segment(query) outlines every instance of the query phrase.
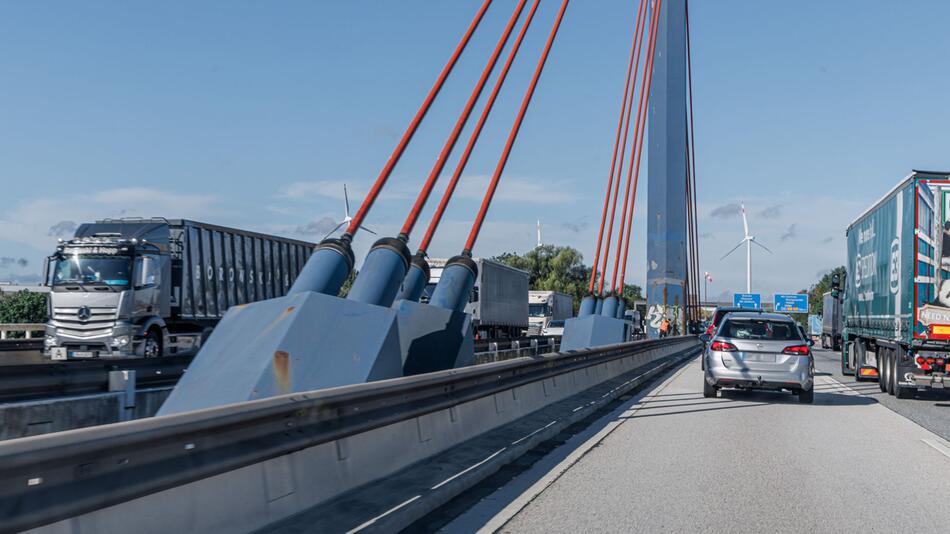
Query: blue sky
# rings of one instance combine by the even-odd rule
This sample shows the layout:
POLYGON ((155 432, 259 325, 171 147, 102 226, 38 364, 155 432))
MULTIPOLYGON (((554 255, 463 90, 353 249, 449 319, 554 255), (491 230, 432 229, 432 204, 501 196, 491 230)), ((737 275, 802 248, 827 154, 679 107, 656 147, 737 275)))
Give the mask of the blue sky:
MULTIPOLYGON (((72 223, 121 214, 183 217, 315 240, 326 219, 342 218, 342 183, 349 184, 353 209, 374 179, 480 2, 398 1, 341 2, 0 2, 0 177, 3 190, 0 231, 0 279, 27 279, 41 271, 41 259, 52 249, 56 233, 72 223)), ((950 169, 950 35, 945 30, 950 4, 943 2, 772 2, 692 0, 693 37, 702 268, 714 274, 711 296, 743 288, 744 257, 719 258, 741 238, 741 220, 729 204, 746 200, 754 234, 776 254, 755 256, 755 289, 766 293, 797 290, 813 283, 820 272, 844 262, 844 229, 850 220, 913 168, 950 169)), ((535 220, 541 218, 545 242, 571 245, 592 256, 636 6, 629 0, 573 1, 514 150, 475 254, 528 250, 535 242, 535 220)), ((365 224, 376 231, 394 235, 510 12, 514 2, 496 1, 365 224)), ((430 253, 437 257, 458 253, 559 2, 545 0, 430 253)), ((638 203, 628 281, 644 283, 645 192, 638 203)), ((359 235, 358 251, 365 251, 373 236, 359 235)))

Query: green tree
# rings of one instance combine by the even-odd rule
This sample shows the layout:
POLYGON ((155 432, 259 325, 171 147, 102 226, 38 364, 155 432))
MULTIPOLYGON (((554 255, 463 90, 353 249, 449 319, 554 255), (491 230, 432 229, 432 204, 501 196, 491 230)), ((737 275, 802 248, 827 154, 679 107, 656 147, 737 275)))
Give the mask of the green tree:
MULTIPOLYGON (((535 248, 522 255, 514 253, 505 253, 491 259, 529 273, 529 288, 533 290, 558 291, 572 296, 575 314, 581 301, 588 293, 591 268, 583 264, 583 256, 578 250, 566 246, 545 245, 535 248)), ((631 305, 633 300, 642 300, 642 289, 638 286, 625 283, 624 295, 631 305)))
POLYGON ((47 317, 47 295, 43 293, 34 292, 23 290, 11 295, 0 298, 0 323, 42 323, 46 321, 47 317))

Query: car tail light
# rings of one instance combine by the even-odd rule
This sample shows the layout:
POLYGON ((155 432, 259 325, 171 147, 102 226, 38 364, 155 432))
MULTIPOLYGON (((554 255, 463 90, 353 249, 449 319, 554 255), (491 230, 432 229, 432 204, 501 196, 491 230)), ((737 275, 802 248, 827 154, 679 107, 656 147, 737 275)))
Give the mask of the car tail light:
POLYGON ((730 343, 722 341, 713 341, 710 347, 713 351, 719 351, 726 352, 737 351, 737 347, 730 343))
POLYGON ((924 365, 926 361, 925 357, 919 356, 915 360, 918 365, 924 365))
POLYGON ((806 356, 810 354, 810 350, 808 345, 793 345, 795 346, 790 346, 783 349, 783 353, 786 354, 802 356, 806 356))

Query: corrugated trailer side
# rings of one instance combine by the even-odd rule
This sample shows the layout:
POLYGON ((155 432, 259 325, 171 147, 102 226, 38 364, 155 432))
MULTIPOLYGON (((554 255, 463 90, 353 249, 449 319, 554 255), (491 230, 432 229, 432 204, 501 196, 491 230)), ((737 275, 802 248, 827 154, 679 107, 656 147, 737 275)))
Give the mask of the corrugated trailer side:
POLYGON ((474 320, 477 320, 480 326, 496 326, 514 329, 528 328, 528 273, 494 261, 478 259, 479 272, 477 285, 479 289, 478 299, 471 312, 474 320))
POLYGON ((172 312, 178 319, 200 321, 219 320, 230 306, 248 303, 285 295, 312 252, 314 244, 300 241, 187 220, 170 221, 173 237, 179 242, 181 284, 172 289, 175 293, 173 301, 181 304, 172 312))
POLYGON ((911 321, 913 305, 915 214, 914 179, 908 179, 851 225, 846 231, 848 256, 844 313, 845 332, 850 336, 866 336, 909 342, 911 338, 911 321))

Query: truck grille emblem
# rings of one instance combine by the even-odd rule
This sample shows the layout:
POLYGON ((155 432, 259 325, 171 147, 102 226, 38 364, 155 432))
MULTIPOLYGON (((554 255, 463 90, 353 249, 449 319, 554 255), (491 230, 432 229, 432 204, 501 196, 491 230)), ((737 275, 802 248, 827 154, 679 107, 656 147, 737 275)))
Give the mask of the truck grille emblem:
POLYGON ((87 306, 81 306, 77 311, 77 316, 81 321, 85 321, 90 319, 91 315, 91 309, 87 306))

